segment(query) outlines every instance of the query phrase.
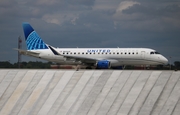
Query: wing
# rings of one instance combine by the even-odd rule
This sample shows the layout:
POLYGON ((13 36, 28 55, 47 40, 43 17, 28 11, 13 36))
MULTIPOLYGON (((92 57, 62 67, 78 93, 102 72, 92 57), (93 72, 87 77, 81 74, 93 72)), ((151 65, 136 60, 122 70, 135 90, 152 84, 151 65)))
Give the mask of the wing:
POLYGON ((108 61, 112 64, 114 65, 114 64, 118 63, 118 60, 114 59, 110 59, 96 58, 89 58, 87 57, 75 56, 63 55, 59 54, 64 57, 68 60, 68 59, 71 60, 79 61, 84 64, 89 65, 95 65, 100 61, 108 61))
POLYGON ((68 60, 74 60, 79 61, 83 63, 95 63, 99 60, 98 59, 92 58, 83 57, 77 56, 73 56, 61 55, 62 56, 66 58, 68 60))

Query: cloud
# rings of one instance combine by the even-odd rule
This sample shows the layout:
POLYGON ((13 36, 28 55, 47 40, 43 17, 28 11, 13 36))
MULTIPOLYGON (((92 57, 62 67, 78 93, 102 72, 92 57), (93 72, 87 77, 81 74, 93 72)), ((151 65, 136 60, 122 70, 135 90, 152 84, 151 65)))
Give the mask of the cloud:
POLYGON ((171 4, 148 4, 149 5, 140 2, 124 1, 126 2, 121 2, 119 6, 116 11, 116 12, 113 16, 115 28, 121 28, 137 30, 146 31, 169 31, 173 29, 174 32, 175 28, 173 27, 176 27, 176 29, 180 27, 179 24, 180 21, 177 21, 180 19, 179 12, 180 14, 180 9, 179 5, 171 4), (174 25, 169 25, 172 24, 174 25))
POLYGON ((139 2, 129 1, 124 1, 120 3, 118 9, 117 7, 116 12, 121 12, 126 9, 128 9, 134 5, 137 4, 141 4, 139 2))
POLYGON ((51 23, 55 24, 60 25, 66 22, 70 22, 70 23, 75 25, 76 24, 76 20, 78 20, 78 14, 74 14, 70 13, 71 14, 47 14, 42 17, 42 20, 46 21, 47 23, 51 23))
POLYGON ((61 25, 64 23, 71 22, 73 25, 76 24, 76 20, 80 19, 79 18, 79 15, 86 12, 93 9, 92 8, 92 7, 94 3, 94 0, 85 0, 87 1, 81 0, 54 0, 50 1, 46 0, 34 0, 26 2, 25 3, 24 1, 23 6, 26 7, 26 12, 28 12, 28 16, 32 19, 40 19, 45 21, 45 22, 54 24, 61 25))
POLYGON ((92 6, 94 5, 95 0, 68 0, 68 3, 75 5, 79 5, 92 6))
POLYGON ((49 0, 51 1, 47 0, 37 0, 36 4, 39 5, 51 6, 56 4, 60 2, 59 1, 61 2, 61 0, 57 1, 59 0, 49 0))
MULTIPOLYGON (((175 49, 179 49, 180 35, 180 2, 173 0, 169 1, 155 0, 87 0, 50 0, 52 1, 44 0, 12 0, 0 0, 0 26, 1 24, 0 33, 0 52, 7 51, 10 53, 3 53, 0 58, 1 61, 7 59, 16 61, 15 58, 17 52, 12 50, 12 48, 17 47, 17 39, 20 34, 23 39, 23 33, 21 23, 25 21, 30 23, 39 34, 43 38, 45 42, 54 46, 63 47, 118 47, 148 47, 153 48, 158 50, 164 54, 174 56, 178 59, 177 53, 172 53, 175 49)), ((26 48, 25 42, 23 40, 23 48, 26 48)))

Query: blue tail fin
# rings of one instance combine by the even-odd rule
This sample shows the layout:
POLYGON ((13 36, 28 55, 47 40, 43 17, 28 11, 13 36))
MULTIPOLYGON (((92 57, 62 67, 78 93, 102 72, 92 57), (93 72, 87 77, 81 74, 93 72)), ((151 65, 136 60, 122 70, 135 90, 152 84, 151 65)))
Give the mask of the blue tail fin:
POLYGON ((43 49, 48 49, 47 45, 43 42, 43 41, 34 30, 29 23, 23 23, 22 25, 23 27, 25 38, 26 43, 27 47, 28 50, 32 50, 43 49))

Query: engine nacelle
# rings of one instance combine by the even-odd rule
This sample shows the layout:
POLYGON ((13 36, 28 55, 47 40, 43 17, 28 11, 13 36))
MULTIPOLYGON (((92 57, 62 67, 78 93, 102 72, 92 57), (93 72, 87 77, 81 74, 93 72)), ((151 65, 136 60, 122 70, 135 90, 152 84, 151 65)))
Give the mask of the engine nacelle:
POLYGON ((102 61, 98 61, 96 65, 98 69, 109 69, 111 66, 110 62, 107 60, 100 60, 102 61))

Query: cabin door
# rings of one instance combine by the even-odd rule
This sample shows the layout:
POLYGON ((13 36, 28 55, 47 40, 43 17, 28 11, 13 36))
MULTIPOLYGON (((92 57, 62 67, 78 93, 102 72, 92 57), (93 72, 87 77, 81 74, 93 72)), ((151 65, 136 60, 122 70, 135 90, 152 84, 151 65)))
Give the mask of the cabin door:
POLYGON ((141 51, 141 58, 144 59, 145 57, 145 51, 141 51))

